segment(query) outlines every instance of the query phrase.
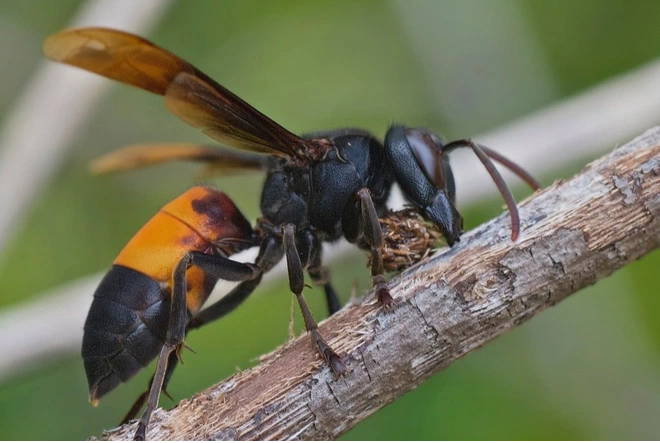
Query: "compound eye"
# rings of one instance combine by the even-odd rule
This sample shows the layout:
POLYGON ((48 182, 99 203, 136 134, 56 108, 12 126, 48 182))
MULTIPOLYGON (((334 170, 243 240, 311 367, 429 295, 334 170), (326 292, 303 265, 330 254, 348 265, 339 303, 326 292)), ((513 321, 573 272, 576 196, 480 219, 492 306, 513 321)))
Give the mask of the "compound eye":
POLYGON ((442 144, 439 138, 423 129, 417 128, 407 128, 405 132, 408 143, 417 163, 421 168, 428 180, 435 185, 436 189, 444 189, 446 181, 443 155, 441 150, 442 144))

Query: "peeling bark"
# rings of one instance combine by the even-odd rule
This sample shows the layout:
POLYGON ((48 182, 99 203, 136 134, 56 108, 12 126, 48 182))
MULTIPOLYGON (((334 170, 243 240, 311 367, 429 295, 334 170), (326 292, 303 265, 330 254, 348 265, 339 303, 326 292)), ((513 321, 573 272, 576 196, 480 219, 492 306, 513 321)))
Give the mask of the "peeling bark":
MULTIPOLYGON (((508 213, 464 235, 461 242, 453 249, 444 249, 389 281, 396 307, 390 311, 377 307, 370 292, 362 303, 348 306, 322 324, 320 329, 332 347, 342 355, 350 373, 336 380, 304 335, 263 357, 257 367, 243 371, 181 403, 170 411, 157 410, 146 435, 150 439, 184 440, 245 439, 334 439, 383 406, 412 389, 459 358, 567 297, 660 246, 660 128, 656 128, 591 164, 570 180, 559 181, 520 204, 522 232, 517 242, 511 243, 508 213)), ((103 434, 104 439, 131 439, 135 430, 134 423, 103 434)))

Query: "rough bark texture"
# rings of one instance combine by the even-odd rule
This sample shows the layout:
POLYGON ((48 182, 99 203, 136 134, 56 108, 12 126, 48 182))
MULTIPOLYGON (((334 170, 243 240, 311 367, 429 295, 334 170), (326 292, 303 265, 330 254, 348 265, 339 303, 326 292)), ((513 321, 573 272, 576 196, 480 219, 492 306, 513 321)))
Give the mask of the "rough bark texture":
MULTIPOLYGON (((364 302, 347 307, 322 324, 321 331, 336 351, 343 355, 351 373, 336 380, 304 335, 262 358, 260 365, 237 374, 185 401, 171 411, 156 410, 146 437, 150 439, 190 440, 239 439, 334 439, 383 406, 412 389, 459 358, 574 293, 660 246, 660 128, 656 128, 591 164, 573 179, 557 182, 521 204, 522 234, 516 243, 511 242, 508 213, 466 234, 455 248, 446 249, 389 281, 396 306, 389 312, 372 303, 373 294, 368 294, 364 302)), ((105 439, 130 439, 135 431, 135 423, 104 434, 105 439)))

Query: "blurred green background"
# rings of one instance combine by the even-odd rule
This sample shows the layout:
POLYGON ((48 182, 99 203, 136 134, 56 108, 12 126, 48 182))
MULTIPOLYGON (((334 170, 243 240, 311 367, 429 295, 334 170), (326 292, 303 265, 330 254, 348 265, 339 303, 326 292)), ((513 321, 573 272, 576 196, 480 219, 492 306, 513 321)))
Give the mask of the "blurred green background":
MULTIPOLYGON (((149 38, 187 59, 294 133, 352 125, 383 134, 392 121, 433 128, 451 138, 465 137, 493 128, 652 60, 660 54, 660 1, 541 0, 449 1, 221 1, 174 2, 149 38)), ((660 285, 657 278, 660 256, 658 250, 463 359, 351 430, 344 439, 660 439, 660 285)), ((157 209, 199 180, 199 168, 189 165, 171 165, 109 177, 88 176, 88 161, 126 143, 161 141, 206 141, 203 135, 169 115, 158 97, 123 86, 113 86, 77 139, 62 168, 18 226, 0 259, 0 310, 72 279, 107 269, 122 246, 157 209)), ((83 439, 115 426, 151 376, 149 369, 107 396, 96 409, 89 405, 81 359, 75 354, 35 368, 26 368, 24 375, 0 382, 0 439, 83 439)), ((228 376, 286 340, 291 299, 284 281, 261 289, 231 316, 188 337, 195 354, 187 353, 168 390, 177 399, 184 398, 228 376)), ((80 1, 38 2, 0 0, 0 120, 5 118, 33 70, 41 63, 40 47, 44 37, 67 26, 80 1)), ((229 193, 251 220, 257 218, 261 175, 212 180, 218 187, 229 193)), ((362 290, 370 287, 365 255, 358 253, 333 265, 333 279, 344 301, 348 299, 356 277, 362 290)), ((470 228, 500 213, 501 201, 495 200, 461 208, 470 228)), ((544 185, 577 172, 589 159, 540 176, 544 185)), ((326 315, 321 293, 315 289, 306 293, 318 319, 326 315)), ((538 152, 539 156, 557 156, 562 152, 538 152)))

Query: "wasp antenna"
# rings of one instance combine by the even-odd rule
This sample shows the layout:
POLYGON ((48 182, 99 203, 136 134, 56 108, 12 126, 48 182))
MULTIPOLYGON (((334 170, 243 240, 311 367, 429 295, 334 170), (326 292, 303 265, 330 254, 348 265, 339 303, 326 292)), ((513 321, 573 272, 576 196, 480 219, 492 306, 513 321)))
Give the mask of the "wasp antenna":
POLYGON ((483 145, 479 144, 477 146, 489 157, 499 163, 506 167, 524 181, 535 191, 540 189, 541 187, 540 183, 528 172, 519 165, 495 151, 483 145))
POLYGON ((512 225, 512 231, 511 240, 516 241, 519 235, 520 227, 519 215, 517 206, 512 194, 506 183, 493 163, 481 147, 470 139, 464 139, 451 142, 442 147, 443 151, 448 152, 454 149, 465 147, 471 148, 482 163, 495 183, 505 202, 510 213, 512 225))

